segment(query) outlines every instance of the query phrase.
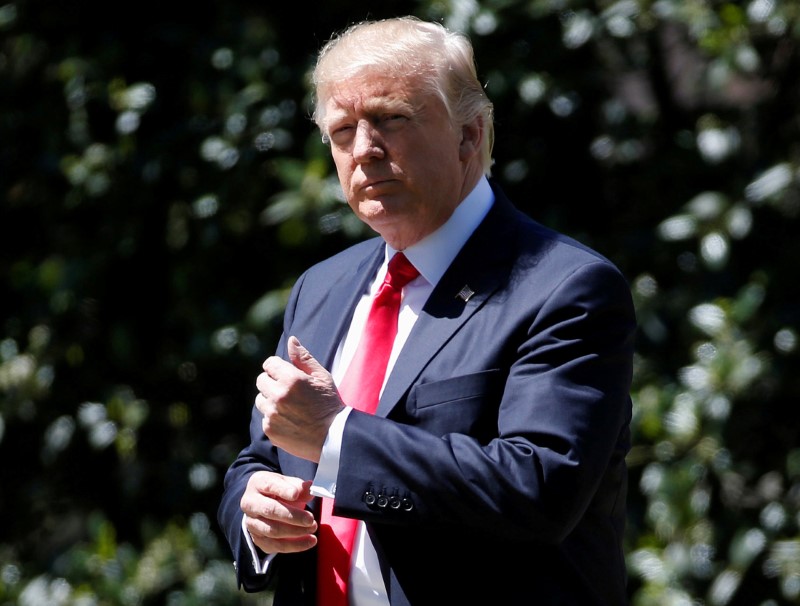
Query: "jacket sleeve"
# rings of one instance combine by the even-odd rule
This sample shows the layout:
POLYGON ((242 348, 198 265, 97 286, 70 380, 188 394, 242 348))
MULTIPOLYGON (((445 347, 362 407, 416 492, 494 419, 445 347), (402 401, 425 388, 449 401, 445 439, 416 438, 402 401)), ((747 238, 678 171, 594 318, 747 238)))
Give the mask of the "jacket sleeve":
MULTIPOLYGON (((270 565, 265 574, 257 573, 254 566, 250 549, 244 536, 242 527, 243 513, 240 507, 240 501, 246 487, 250 475, 256 471, 277 469, 274 464, 268 463, 272 457, 268 454, 275 450, 265 438, 261 438, 256 435, 257 439, 240 452, 237 458, 225 474, 223 493, 218 511, 218 522, 222 529, 230 547, 233 558, 239 587, 249 592, 262 591, 271 582, 274 566, 270 565)), ((257 409, 254 406, 250 426, 252 436, 254 431, 260 431, 261 424, 257 409)))
POLYGON ((571 531, 591 506, 612 509, 623 490, 624 458, 629 446, 630 397, 635 319, 628 285, 614 265, 596 259, 569 270, 552 285, 516 285, 514 291, 501 291, 488 300, 431 360, 400 403, 386 418, 353 412, 345 425, 335 513, 390 524, 456 525, 475 533, 506 540, 559 542, 571 531))

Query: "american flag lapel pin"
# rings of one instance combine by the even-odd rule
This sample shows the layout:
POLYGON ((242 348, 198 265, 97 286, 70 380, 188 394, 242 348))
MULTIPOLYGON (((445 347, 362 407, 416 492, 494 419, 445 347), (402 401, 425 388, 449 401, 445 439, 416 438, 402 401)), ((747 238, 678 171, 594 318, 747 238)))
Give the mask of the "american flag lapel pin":
POLYGON ((464 285, 461 290, 457 293, 456 297, 461 299, 466 303, 475 293, 468 285, 464 285))

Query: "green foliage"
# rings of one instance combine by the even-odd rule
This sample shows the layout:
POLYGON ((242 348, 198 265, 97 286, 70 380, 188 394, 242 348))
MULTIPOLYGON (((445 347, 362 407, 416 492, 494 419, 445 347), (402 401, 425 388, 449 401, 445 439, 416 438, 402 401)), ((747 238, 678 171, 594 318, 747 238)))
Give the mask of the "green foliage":
POLYGON ((770 606, 800 603, 800 425, 798 245, 800 106, 800 2, 786 0, 741 2, 608 0, 590 4, 579 0, 387 1, 378 8, 353 0, 315 8, 254 2, 200 3, 188 13, 176 6, 145 3, 128 6, 7 0, 0 7, 0 264, 5 286, 0 302, 0 530, 0 604, 268 604, 269 597, 237 593, 229 555, 214 521, 223 472, 243 445, 257 370, 276 343, 288 288, 306 266, 368 234, 344 205, 327 151, 311 123, 306 76, 315 51, 331 32, 359 19, 409 13, 441 20, 472 35, 480 72, 496 108, 495 174, 513 199, 531 215, 592 245, 616 262, 631 280, 641 327, 636 360, 627 547, 632 605, 770 606))

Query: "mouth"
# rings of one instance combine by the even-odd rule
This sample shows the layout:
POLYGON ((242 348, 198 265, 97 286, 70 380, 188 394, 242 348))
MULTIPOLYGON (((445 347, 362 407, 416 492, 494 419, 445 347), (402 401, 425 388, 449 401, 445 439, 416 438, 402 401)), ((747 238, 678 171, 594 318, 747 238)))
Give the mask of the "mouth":
POLYGON ((389 178, 385 179, 372 179, 367 181, 360 185, 358 189, 362 192, 368 195, 373 195, 382 193, 396 180, 389 178))

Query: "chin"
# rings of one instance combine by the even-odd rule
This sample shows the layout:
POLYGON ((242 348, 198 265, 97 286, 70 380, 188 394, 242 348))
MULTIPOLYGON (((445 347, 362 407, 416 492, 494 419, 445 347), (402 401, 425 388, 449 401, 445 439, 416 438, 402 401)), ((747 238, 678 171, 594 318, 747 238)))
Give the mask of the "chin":
POLYGON ((359 201, 357 208, 357 215, 364 221, 368 223, 375 221, 380 221, 389 217, 389 206, 383 200, 377 199, 359 201))

